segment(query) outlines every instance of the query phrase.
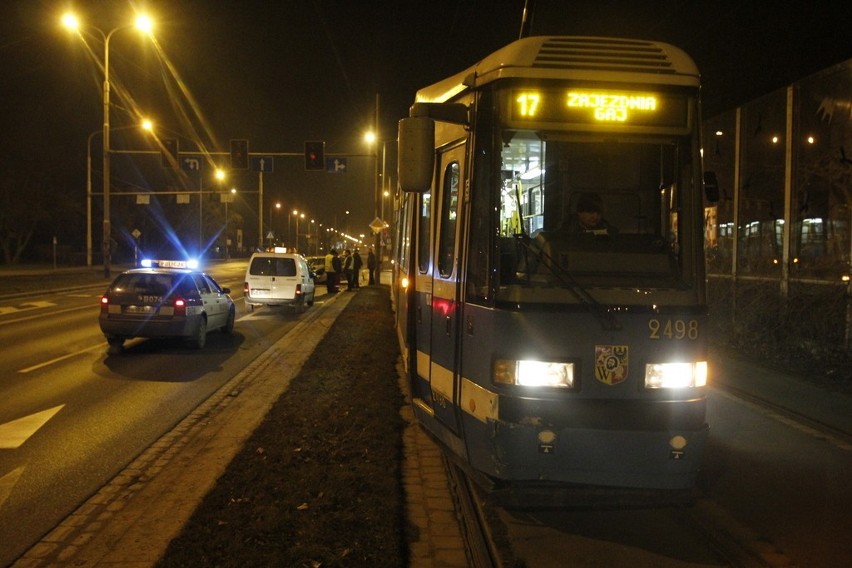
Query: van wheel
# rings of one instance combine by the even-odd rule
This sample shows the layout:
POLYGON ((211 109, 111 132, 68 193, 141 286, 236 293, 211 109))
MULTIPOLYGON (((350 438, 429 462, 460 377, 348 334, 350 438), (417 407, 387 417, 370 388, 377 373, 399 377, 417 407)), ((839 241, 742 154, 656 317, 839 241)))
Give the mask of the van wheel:
POLYGON ((306 302, 308 306, 313 306, 315 297, 315 293, 312 293, 310 297, 310 300, 306 302))
POLYGON ((195 335, 191 341, 192 346, 196 349, 203 349, 206 343, 207 333, 207 323, 206 318, 202 318, 199 323, 198 328, 195 335))

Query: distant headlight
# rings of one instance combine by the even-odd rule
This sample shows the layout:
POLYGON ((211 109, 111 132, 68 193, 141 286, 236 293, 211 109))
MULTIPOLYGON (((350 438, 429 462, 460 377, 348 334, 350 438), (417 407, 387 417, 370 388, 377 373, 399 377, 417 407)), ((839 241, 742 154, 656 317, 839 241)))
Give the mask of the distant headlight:
POLYGON ((495 362, 493 379, 495 383, 502 384, 523 386, 542 387, 572 388, 574 384, 574 364, 562 362, 546 362, 526 360, 508 360, 500 359, 495 362))
POLYGON ((691 363, 674 363, 646 364, 645 377, 645 387, 650 389, 667 388, 686 388, 707 386, 707 365, 705 361, 691 363))

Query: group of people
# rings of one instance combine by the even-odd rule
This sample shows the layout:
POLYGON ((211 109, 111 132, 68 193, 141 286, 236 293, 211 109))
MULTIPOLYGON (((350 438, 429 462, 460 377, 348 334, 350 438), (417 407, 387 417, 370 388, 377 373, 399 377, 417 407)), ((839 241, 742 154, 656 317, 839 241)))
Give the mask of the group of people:
MULTIPOLYGON (((360 289, 360 273, 363 266, 363 261, 357 248, 352 251, 346 249, 339 255, 336 249, 332 249, 325 255, 326 286, 329 293, 340 292, 341 278, 344 278, 347 285, 347 291, 354 291, 360 289)), ((368 253, 367 265, 369 272, 369 285, 375 285, 375 274, 376 260, 372 247, 368 253)))

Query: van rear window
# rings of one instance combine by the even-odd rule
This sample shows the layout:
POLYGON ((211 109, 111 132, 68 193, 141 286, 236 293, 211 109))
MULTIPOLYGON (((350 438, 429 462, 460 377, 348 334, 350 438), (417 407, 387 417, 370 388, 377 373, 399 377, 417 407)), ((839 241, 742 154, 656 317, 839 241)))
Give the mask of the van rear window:
POLYGON ((296 266, 294 258, 259 257, 252 260, 249 273, 254 276, 296 276, 296 266))

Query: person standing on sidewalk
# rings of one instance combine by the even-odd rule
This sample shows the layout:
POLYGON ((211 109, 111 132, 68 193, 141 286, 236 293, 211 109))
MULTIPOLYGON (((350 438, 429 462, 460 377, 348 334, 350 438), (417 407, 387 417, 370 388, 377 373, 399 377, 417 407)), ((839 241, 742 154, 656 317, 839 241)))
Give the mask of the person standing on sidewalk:
POLYGON ((324 258, 324 265, 326 276, 326 281, 327 291, 329 294, 337 291, 336 281, 337 273, 335 266, 335 262, 336 260, 339 267, 339 260, 337 260, 337 254, 335 249, 331 249, 324 258))
POLYGON ((369 280, 368 285, 375 285, 375 275, 376 261, 374 252, 372 247, 370 247, 368 253, 368 257, 367 264, 369 271, 369 280))
POLYGON ((353 263, 353 285, 355 290, 360 289, 361 270, 363 265, 362 259, 357 248, 355 248, 352 255, 353 263))
POLYGON ((349 249, 345 249, 344 254, 342 261, 343 265, 343 273, 347 283, 347 291, 353 291, 353 259, 351 253, 349 249))

